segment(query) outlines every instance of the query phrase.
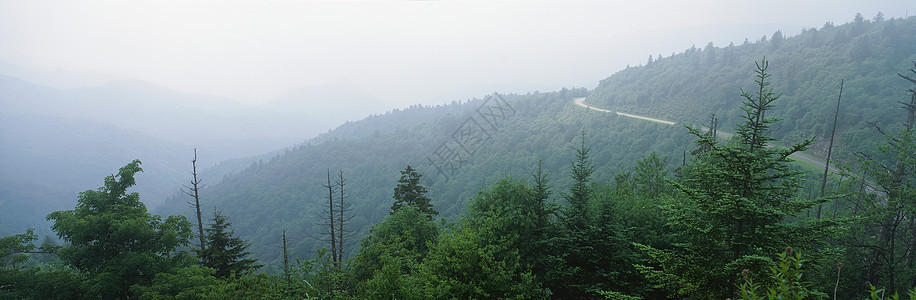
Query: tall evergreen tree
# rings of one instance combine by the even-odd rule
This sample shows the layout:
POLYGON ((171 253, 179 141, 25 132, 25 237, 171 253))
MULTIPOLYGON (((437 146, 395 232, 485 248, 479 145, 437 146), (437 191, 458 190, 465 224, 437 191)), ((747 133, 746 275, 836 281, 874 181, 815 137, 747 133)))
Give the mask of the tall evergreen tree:
POLYGON ((766 146, 775 139, 767 135, 771 125, 778 121, 765 115, 779 97, 769 86, 766 59, 756 64, 757 88, 753 94, 742 91, 744 123, 739 124, 735 140, 723 145, 697 129, 690 128, 690 132, 699 138, 699 142, 710 145, 710 150, 696 157, 693 165, 688 166, 683 182, 674 184, 681 196, 668 210, 670 223, 680 230, 676 235, 680 241, 673 251, 663 251, 642 246, 661 266, 661 270, 641 266, 644 273, 658 281, 680 297, 724 299, 735 296, 735 281, 738 273, 746 268, 761 275, 769 263, 768 254, 776 252, 788 245, 808 245, 813 241, 805 239, 811 235, 801 234, 809 228, 802 225, 796 225, 784 221, 786 216, 794 216, 803 210, 812 207, 817 202, 793 200, 800 186, 797 172, 787 166, 790 154, 805 150, 811 143, 809 139, 785 149, 766 146))
POLYGON ((549 219, 552 209, 547 205, 549 205, 546 201, 549 199, 552 192, 549 183, 549 173, 544 173, 542 166, 542 160, 538 160, 538 168, 535 174, 531 174, 534 184, 532 187, 535 201, 537 216, 538 231, 543 232, 548 225, 550 220, 549 219))
POLYGON ((430 217, 439 213, 431 207, 430 198, 426 197, 427 189, 420 184, 421 174, 408 165, 405 170, 400 171, 401 175, 397 185, 394 189, 394 193, 393 197, 395 201, 391 208, 393 214, 403 206, 413 206, 430 217))
POLYGON ((629 243, 623 239, 624 230, 618 221, 614 204, 607 199, 596 199, 596 192, 590 177, 594 171, 594 165, 589 156, 590 148, 586 142, 586 131, 580 133, 580 146, 576 151, 576 160, 572 162, 571 177, 574 181, 568 192, 563 194, 568 204, 564 209, 561 229, 544 248, 556 251, 546 258, 560 258, 562 262, 545 284, 557 297, 565 299, 579 299, 599 296, 603 292, 616 292, 624 290, 627 284, 623 277, 635 273, 629 256, 625 254, 630 248, 629 243))
POLYGON ((589 158, 590 147, 586 146, 586 133, 583 129, 580 134, 581 143, 579 148, 576 151, 576 160, 572 163, 571 176, 574 181, 572 186, 569 191, 564 196, 569 205, 565 212, 566 221, 568 226, 577 229, 584 229, 588 222, 587 206, 593 192, 591 184, 591 175, 594 171, 594 165, 589 158))
POLYGON ((246 258, 250 253, 245 250, 251 245, 235 235, 234 231, 228 228, 231 224, 227 217, 218 212, 214 212, 211 225, 206 230, 206 241, 208 246, 205 249, 196 251, 201 260, 202 265, 211 268, 215 270, 215 276, 222 278, 226 278, 233 274, 237 277, 255 270, 263 266, 255 264, 257 260, 250 258, 246 258))

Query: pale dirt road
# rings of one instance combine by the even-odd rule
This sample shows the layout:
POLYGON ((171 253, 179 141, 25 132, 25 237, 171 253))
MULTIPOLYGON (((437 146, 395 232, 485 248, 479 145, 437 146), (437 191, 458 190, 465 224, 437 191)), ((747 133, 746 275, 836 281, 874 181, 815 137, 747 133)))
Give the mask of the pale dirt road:
POLYGON ((574 101, 577 105, 594 110, 603 112, 614 113, 618 115, 633 118, 645 120, 664 124, 671 125, 675 125, 675 122, 658 119, 642 116, 613 111, 592 107, 588 105, 584 104, 585 97, 581 97, 579 98, 575 98, 574 101))
MULTIPOLYGON (((622 116, 639 119, 670 125, 675 125, 676 122, 630 114, 603 109, 591 106, 584 103, 585 97, 582 97, 573 99, 575 104, 579 106, 598 111, 609 113, 614 113, 622 116)), ((810 156, 806 154, 796 152, 789 157, 810 163, 822 168, 826 167, 826 162, 810 156)), ((717 134, 723 137, 728 138, 734 135, 731 133, 721 131, 717 131, 717 134)), ((829 166, 829 171, 835 174, 840 174, 840 170, 839 170, 833 166, 829 166)), ((708 127, 701 127, 701 130, 708 130, 708 127)))

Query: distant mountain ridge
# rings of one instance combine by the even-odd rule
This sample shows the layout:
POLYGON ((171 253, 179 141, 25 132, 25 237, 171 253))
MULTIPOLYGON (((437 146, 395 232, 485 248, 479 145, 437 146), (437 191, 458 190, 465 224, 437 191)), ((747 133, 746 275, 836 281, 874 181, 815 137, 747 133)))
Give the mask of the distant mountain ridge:
MULTIPOLYGON (((0 74, 0 217, 9 222, 0 223, 0 235, 17 233, 36 226, 40 233, 47 233, 44 216, 51 211, 72 208, 79 192, 100 186, 105 177, 133 159, 142 159, 145 171, 141 177, 147 183, 136 187, 146 204, 154 208, 186 182, 194 147, 200 149, 199 167, 204 171, 222 161, 268 153, 303 142, 335 125, 332 120, 306 116, 304 112, 245 105, 223 97, 183 93, 138 80, 114 81, 99 86, 65 89, 43 86, 13 77, 0 74)), ((210 173, 218 178, 239 167, 233 167, 210 173)), ((322 115, 318 110, 312 115, 322 115)))

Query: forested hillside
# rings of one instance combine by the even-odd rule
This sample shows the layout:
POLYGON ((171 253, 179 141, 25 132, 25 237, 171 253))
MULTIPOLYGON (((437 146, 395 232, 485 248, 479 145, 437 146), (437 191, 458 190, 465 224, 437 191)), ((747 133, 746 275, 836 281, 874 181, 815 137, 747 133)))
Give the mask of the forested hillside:
MULTIPOLYGON (((771 62, 772 86, 783 94, 769 116, 783 119, 772 135, 789 143, 812 137, 817 138, 811 154, 826 157, 825 148, 841 79, 846 79, 841 110, 837 147, 840 158, 853 163, 851 152, 865 150, 868 146, 881 140, 864 122, 876 120, 881 127, 894 123, 893 119, 880 116, 893 115, 899 108, 894 99, 901 97, 905 84, 896 74, 907 67, 907 62, 916 59, 911 33, 916 29, 916 19, 869 21, 807 30, 798 36, 785 38, 778 35, 752 43, 721 48, 696 49, 618 72, 604 81, 591 93, 582 89, 537 94, 504 96, 514 111, 463 164, 447 181, 429 161, 465 120, 474 117, 483 100, 433 107, 416 106, 349 123, 271 160, 254 165, 244 173, 208 187, 204 196, 212 201, 207 208, 213 207, 234 218, 240 233, 252 237, 256 256, 268 263, 268 270, 275 270, 281 254, 275 248, 284 229, 297 238, 293 249, 297 255, 308 256, 324 244, 313 238, 320 232, 315 215, 324 196, 320 189, 327 172, 343 171, 348 180, 355 217, 348 226, 360 236, 387 214, 397 173, 409 164, 422 171, 434 203, 443 218, 454 220, 464 209, 470 196, 505 175, 530 174, 540 158, 546 170, 556 175, 566 173, 579 130, 586 130, 595 147, 598 182, 607 182, 653 151, 668 159, 669 170, 681 163, 683 151, 692 149, 691 139, 680 126, 670 127, 582 109, 571 104, 573 98, 587 96, 586 102, 601 107, 696 124, 708 122, 709 114, 717 114, 721 130, 734 132, 732 125, 737 124, 740 100, 738 91, 751 89, 753 61, 765 56, 771 62)), ((161 212, 189 214, 185 197, 179 195, 161 212)), ((563 186, 569 182, 567 176, 556 176, 556 185, 563 186)))
MULTIPOLYGON (((152 216, 130 187, 144 184, 143 169, 156 168, 135 160, 80 195, 75 209, 47 213, 63 245, 50 240, 39 248, 32 232, 0 238, 0 297, 21 298, 126 298, 485 299, 506 298, 529 299, 839 299, 916 297, 916 69, 916 18, 884 20, 880 17, 837 26, 831 24, 791 37, 775 36, 738 46, 693 49, 613 74, 592 91, 580 88, 541 93, 498 95, 437 106, 416 105, 348 123, 269 158, 255 161, 242 171, 222 177, 188 167, 186 182, 203 183, 198 191, 205 225, 198 228, 191 195, 175 192, 152 216), (841 80, 845 80, 838 128, 842 134, 834 152, 848 166, 843 173, 822 177, 824 170, 792 160, 792 155, 803 151, 825 152, 841 80), (585 108, 572 102, 581 96, 589 106, 677 121, 675 126, 585 108), (698 129, 714 113, 724 136, 698 129)), ((239 160, 220 168, 238 167, 239 160)))
MULTIPOLYGON (((306 144, 291 149, 271 160, 257 163, 239 175, 228 177, 202 190, 206 210, 214 208, 231 217, 238 233, 249 238, 255 255, 267 264, 267 270, 277 271, 282 257, 277 247, 283 230, 293 237, 292 252, 296 257, 311 257, 324 243, 316 239, 321 231, 317 216, 327 192, 322 186, 329 168, 333 176, 342 169, 348 183, 349 201, 353 203, 353 218, 346 226, 359 234, 350 240, 354 242, 388 214, 399 171, 410 165, 420 171, 440 217, 454 221, 466 208, 468 199, 479 190, 508 175, 523 175, 534 171, 539 160, 543 160, 544 170, 553 174, 564 174, 569 168, 580 131, 586 130, 590 143, 595 145, 594 156, 599 163, 596 180, 607 182, 647 153, 657 151, 661 157, 668 157, 671 169, 681 162, 681 153, 692 145, 683 129, 587 110, 572 104, 572 98, 587 96, 586 89, 573 89, 558 92, 503 96, 512 110, 471 155, 446 179, 426 158, 436 158, 437 148, 452 139, 453 134, 468 118, 477 118, 476 109, 485 103, 482 99, 436 107, 415 106, 347 124, 306 144)), ((190 214, 187 195, 177 195, 160 212, 164 214, 190 214)), ((559 187, 569 183, 567 176, 557 175, 552 178, 559 187)), ((354 244, 348 250, 349 255, 358 248, 354 244)))
POLYGON ((798 35, 787 37, 781 31, 738 45, 718 45, 692 46, 684 52, 670 56, 655 55, 643 66, 627 68, 602 81, 589 96, 586 103, 605 108, 644 114, 692 124, 708 124, 710 115, 715 114, 723 131, 733 131, 741 102, 734 92, 741 88, 748 89, 745 83, 753 79, 746 70, 764 55, 771 62, 773 77, 772 86, 782 93, 781 102, 772 109, 771 116, 783 119, 773 136, 793 140, 812 137, 818 139, 810 153, 825 158, 841 79, 845 80, 835 153, 842 159, 850 161, 853 153, 863 150, 863 146, 879 142, 879 137, 869 130, 866 121, 874 121, 883 126, 892 124, 890 117, 899 107, 896 101, 904 92, 896 74, 907 68, 916 57, 916 18, 886 20, 857 17, 855 22, 838 26, 828 23, 822 27, 806 29, 798 35))

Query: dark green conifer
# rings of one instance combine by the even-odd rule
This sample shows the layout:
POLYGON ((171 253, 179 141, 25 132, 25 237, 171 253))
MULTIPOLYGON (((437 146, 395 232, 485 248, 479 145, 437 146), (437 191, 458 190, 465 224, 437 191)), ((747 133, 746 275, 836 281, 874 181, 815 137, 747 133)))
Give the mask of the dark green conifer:
POLYGON ((206 230, 206 239, 207 247, 203 250, 195 250, 200 258, 202 265, 211 268, 215 270, 215 276, 222 278, 226 278, 233 274, 237 277, 255 270, 263 266, 255 264, 257 260, 250 258, 246 258, 250 253, 245 250, 251 245, 235 235, 234 231, 229 229, 230 224, 226 216, 216 212, 213 217, 212 222, 206 230))
POLYGON ((391 208, 393 214, 403 206, 413 206, 423 213, 427 214, 430 218, 439 213, 431 207, 430 198, 426 197, 427 189, 419 183, 422 175, 408 165, 406 169, 401 171, 401 176, 396 187, 394 189, 394 193, 393 197, 395 201, 391 208))
POLYGON ((778 251, 788 245, 811 245, 810 227, 786 222, 786 216, 793 216, 815 205, 816 201, 796 200, 800 172, 789 169, 789 155, 808 148, 812 141, 805 140, 786 149, 767 146, 776 139, 768 136, 771 125, 779 120, 765 116, 780 95, 773 92, 769 82, 768 64, 765 59, 757 64, 756 90, 753 94, 742 91, 744 123, 739 124, 734 140, 722 144, 694 128, 689 131, 709 146, 709 151, 698 155, 693 165, 687 166, 683 182, 674 183, 681 196, 668 210, 670 224, 680 229, 676 236, 680 241, 673 252, 664 252, 641 245, 661 266, 661 270, 641 267, 645 274, 660 281, 679 297, 724 299, 735 296, 735 275, 745 269, 761 274, 771 262, 767 255, 778 251))

